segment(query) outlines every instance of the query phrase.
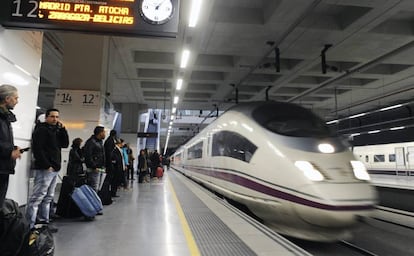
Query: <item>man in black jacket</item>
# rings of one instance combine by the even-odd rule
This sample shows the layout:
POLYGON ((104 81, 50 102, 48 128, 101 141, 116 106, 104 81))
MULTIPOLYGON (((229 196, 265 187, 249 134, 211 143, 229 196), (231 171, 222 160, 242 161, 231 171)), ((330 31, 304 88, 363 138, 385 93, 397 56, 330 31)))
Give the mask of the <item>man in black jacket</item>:
POLYGON ((86 142, 83 149, 85 159, 85 163, 87 167, 87 172, 88 182, 91 187, 97 192, 98 192, 99 185, 100 181, 99 180, 102 175, 105 171, 105 152, 104 148, 103 141, 105 137, 105 131, 104 127, 100 126, 95 126, 94 133, 86 142))
POLYGON ((12 128, 11 123, 17 121, 14 115, 11 111, 18 102, 18 94, 17 89, 13 86, 4 84, 0 86, 0 208, 2 207, 7 191, 9 180, 9 175, 14 174, 15 170, 14 170, 17 158, 20 158, 21 153, 20 148, 14 145, 14 141, 12 128))
POLYGON ((56 109, 48 109, 46 112, 46 119, 44 123, 39 123, 35 128, 32 137, 32 150, 34 158, 34 165, 35 175, 33 193, 28 202, 26 216, 30 223, 30 227, 33 228, 36 222, 36 217, 39 216, 39 223, 49 223, 50 204, 54 198, 54 194, 57 180, 58 173, 61 168, 61 148, 67 148, 69 144, 69 140, 67 131, 61 122, 59 122, 59 111, 56 109))

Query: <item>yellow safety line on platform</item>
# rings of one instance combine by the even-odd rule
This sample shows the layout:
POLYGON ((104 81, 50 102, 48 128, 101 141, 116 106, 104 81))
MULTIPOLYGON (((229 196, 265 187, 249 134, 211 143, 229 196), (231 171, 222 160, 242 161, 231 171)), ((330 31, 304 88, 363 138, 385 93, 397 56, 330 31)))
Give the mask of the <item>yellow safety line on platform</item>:
POLYGON ((192 256, 197 256, 201 255, 199 251, 198 247, 194 239, 194 237, 189 226, 183 211, 181 207, 181 205, 178 199, 173 186, 169 177, 167 175, 169 183, 168 181, 168 183, 172 193, 178 214, 185 237, 186 238, 189 249, 192 256))

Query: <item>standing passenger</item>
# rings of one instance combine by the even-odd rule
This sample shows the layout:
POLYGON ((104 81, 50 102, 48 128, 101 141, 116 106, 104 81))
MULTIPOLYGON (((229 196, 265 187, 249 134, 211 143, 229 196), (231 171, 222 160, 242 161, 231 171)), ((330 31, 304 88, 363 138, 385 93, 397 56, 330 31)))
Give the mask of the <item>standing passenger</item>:
POLYGON ((11 122, 16 122, 16 117, 11 111, 18 102, 18 94, 17 89, 13 86, 4 84, 0 86, 0 209, 2 206, 7 192, 9 180, 9 175, 15 172, 16 159, 21 157, 20 148, 14 145, 13 131, 12 129, 11 122))
POLYGON ((87 173, 88 183, 97 193, 98 191, 100 182, 100 178, 102 178, 102 175, 105 171, 105 152, 103 142, 104 137, 105 139, 105 132, 104 127, 100 126, 96 126, 94 130, 94 134, 86 141, 83 151, 87 168, 87 173))
POLYGON ((110 171, 112 175, 111 188, 110 186, 111 196, 114 197, 118 197, 117 192, 118 188, 122 183, 125 187, 125 171, 124 173, 125 168, 122 150, 121 147, 122 147, 122 143, 121 141, 117 139, 115 143, 115 146, 113 150, 110 155, 111 164, 110 171))
POLYGON ((138 182, 141 183, 144 181, 144 177, 147 175, 148 171, 147 159, 146 158, 145 150, 141 149, 138 158, 138 167, 137 165, 138 173, 138 182))
POLYGON ((134 180, 134 161, 135 159, 133 155, 133 150, 131 149, 129 144, 128 143, 125 145, 127 149, 128 159, 127 174, 127 178, 130 180, 134 180))
POLYGON ((105 165, 107 169, 111 167, 111 161, 110 156, 112 152, 115 147, 115 142, 117 139, 117 134, 116 130, 111 130, 110 133, 109 137, 106 140, 104 144, 106 159, 105 165))
POLYGON ((156 171, 157 169, 160 165, 160 156, 157 151, 158 150, 154 150, 154 151, 150 157, 151 163, 151 178, 156 178, 156 171))
POLYGON ((76 181, 79 176, 84 175, 83 165, 84 161, 84 159, 83 152, 81 148, 82 140, 81 138, 75 138, 72 142, 72 147, 69 153, 69 156, 67 170, 67 175, 73 177, 76 181))
MULTIPOLYGON (((46 112, 46 119, 44 123, 37 124, 32 136, 32 143, 33 149, 35 177, 34 182, 33 193, 28 202, 26 215, 30 223, 30 228, 33 228, 36 222, 37 214, 39 217, 39 223, 49 224, 50 204, 54 198, 54 194, 56 185, 58 172, 61 168, 61 149, 68 147, 69 143, 68 133, 63 124, 59 120, 59 111, 56 109, 48 109, 46 112)), ((53 228, 55 232, 58 230, 53 228)))

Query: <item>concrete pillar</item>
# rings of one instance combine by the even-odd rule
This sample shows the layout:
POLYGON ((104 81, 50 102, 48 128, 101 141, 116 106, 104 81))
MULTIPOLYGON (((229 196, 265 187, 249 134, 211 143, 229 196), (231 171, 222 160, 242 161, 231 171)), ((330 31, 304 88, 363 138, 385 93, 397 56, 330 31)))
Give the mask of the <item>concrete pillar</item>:
POLYGON ((140 114, 147 111, 147 105, 143 104, 131 103, 123 103, 121 106, 122 119, 121 128, 121 133, 132 133, 136 134, 138 131, 138 122, 140 114))
MULTIPOLYGON (((60 116, 68 131, 70 141, 78 137, 86 141, 93 133, 94 126, 100 125, 104 126, 107 130, 106 134, 109 135, 109 131, 112 127, 115 114, 111 103, 105 98, 107 85, 108 41, 108 37, 95 35, 65 33, 61 36, 64 40, 64 49, 62 71, 60 90, 56 90, 54 105, 60 112, 60 116)), ((62 150, 62 173, 66 173, 69 148, 62 150)))
POLYGON ((64 34, 64 51, 61 87, 63 89, 75 89, 101 91, 104 95, 106 93, 107 73, 106 74, 108 57, 108 38, 104 36, 79 34, 64 34))

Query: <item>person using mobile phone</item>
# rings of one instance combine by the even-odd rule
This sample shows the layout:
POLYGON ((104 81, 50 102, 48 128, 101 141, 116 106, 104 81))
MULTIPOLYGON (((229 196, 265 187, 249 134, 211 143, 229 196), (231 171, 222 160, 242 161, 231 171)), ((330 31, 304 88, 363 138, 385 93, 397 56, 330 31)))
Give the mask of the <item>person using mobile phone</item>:
POLYGON ((9 181, 9 175, 14 174, 15 172, 16 159, 20 158, 21 154, 20 147, 14 145, 13 131, 11 123, 16 121, 16 117, 11 111, 15 106, 18 102, 18 97, 19 99, 17 88, 11 85, 4 84, 0 86, 0 208, 2 207, 5 199, 8 187, 9 181))
MULTIPOLYGON (((68 133, 64 126, 59 120, 59 110, 55 109, 47 109, 45 117, 45 122, 37 124, 32 135, 32 149, 34 160, 34 167, 35 175, 33 192, 28 201, 26 216, 30 224, 30 228, 33 228, 36 223, 38 212, 39 214, 38 223, 49 224, 50 204, 54 197, 54 193, 57 181, 58 172, 61 170, 61 149, 69 147, 69 138, 68 133)), ((49 225, 49 229, 56 232, 58 230, 49 225)))

